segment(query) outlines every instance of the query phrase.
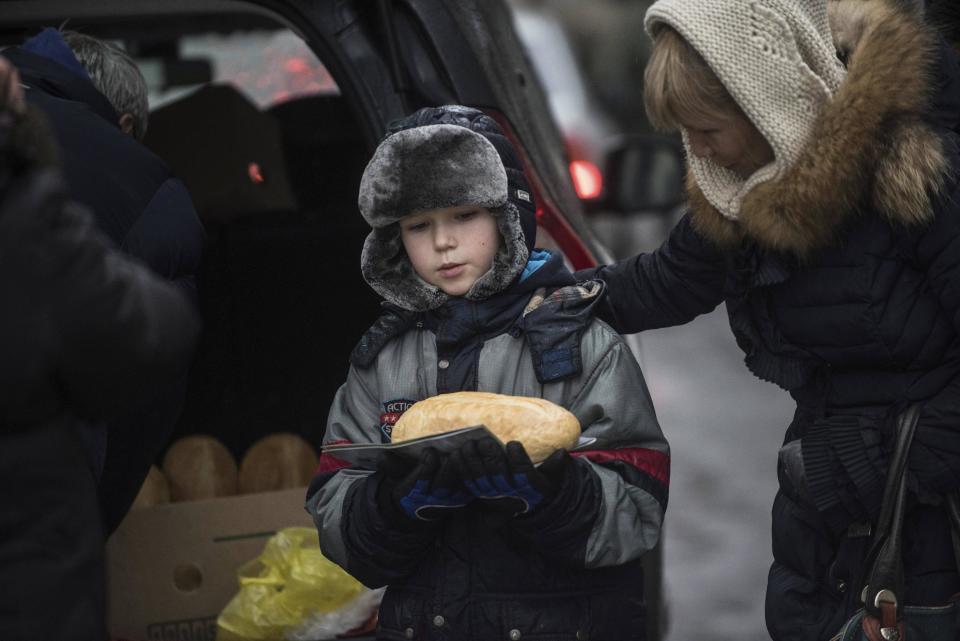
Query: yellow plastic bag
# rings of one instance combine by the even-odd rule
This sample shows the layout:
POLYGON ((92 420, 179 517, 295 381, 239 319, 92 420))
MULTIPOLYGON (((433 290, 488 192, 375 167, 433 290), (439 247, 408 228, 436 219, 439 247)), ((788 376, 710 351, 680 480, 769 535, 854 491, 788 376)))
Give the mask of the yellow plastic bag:
POLYGON ((270 539, 259 557, 243 565, 238 571, 240 590, 218 617, 218 640, 278 641, 301 637, 297 632, 307 623, 328 615, 334 615, 344 632, 362 623, 371 613, 370 599, 357 599, 361 594, 369 591, 341 568, 324 557, 320 551, 317 532, 310 528, 295 527, 281 530, 270 539))

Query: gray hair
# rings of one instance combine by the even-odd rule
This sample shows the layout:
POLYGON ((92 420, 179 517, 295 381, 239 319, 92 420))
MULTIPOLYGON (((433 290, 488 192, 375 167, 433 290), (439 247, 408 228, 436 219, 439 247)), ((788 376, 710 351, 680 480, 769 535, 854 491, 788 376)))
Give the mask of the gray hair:
POLYGON ((120 116, 128 112, 133 117, 133 133, 136 140, 141 140, 146 133, 149 114, 146 81, 131 56, 119 46, 87 35, 72 31, 63 31, 61 35, 73 51, 78 60, 86 70, 95 86, 109 101, 120 116))

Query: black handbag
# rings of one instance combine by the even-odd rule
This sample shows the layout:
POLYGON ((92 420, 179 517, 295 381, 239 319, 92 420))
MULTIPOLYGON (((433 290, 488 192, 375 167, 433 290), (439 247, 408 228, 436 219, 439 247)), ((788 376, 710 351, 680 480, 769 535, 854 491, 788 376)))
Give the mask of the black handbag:
MULTIPOLYGON (((954 601, 942 606, 932 607, 903 605, 904 575, 901 551, 902 531, 907 493, 906 472, 908 455, 920 412, 919 406, 913 405, 906 409, 898 418, 896 447, 891 457, 880 514, 864 567, 868 568, 861 596, 864 606, 851 617, 832 641, 960 641, 960 602, 954 601)), ((960 493, 954 492, 944 497, 944 505, 951 523, 954 556, 960 570, 960 493)))

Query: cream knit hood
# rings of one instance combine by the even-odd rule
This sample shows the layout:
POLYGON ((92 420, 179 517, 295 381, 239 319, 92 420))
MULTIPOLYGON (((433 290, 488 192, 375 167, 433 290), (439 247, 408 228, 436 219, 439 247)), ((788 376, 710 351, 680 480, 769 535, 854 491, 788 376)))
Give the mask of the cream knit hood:
POLYGON ((676 30, 705 60, 743 111, 771 145, 775 160, 745 180, 708 158, 699 158, 691 153, 686 133, 682 132, 690 171, 707 200, 726 218, 736 221, 745 194, 761 183, 780 178, 795 162, 806 144, 819 114, 839 88, 844 78, 844 69, 835 52, 827 15, 826 0, 657 0, 646 13, 645 28, 653 36, 658 24, 666 24, 676 30))

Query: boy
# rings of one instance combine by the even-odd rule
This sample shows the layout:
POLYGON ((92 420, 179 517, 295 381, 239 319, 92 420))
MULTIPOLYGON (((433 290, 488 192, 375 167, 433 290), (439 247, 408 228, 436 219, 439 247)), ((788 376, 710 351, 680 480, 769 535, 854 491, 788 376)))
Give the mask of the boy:
POLYGON ((347 381, 337 394, 327 423, 326 442, 387 442, 397 417, 414 402, 440 393, 473 390, 546 398, 574 412, 593 445, 573 456, 561 450, 535 468, 518 442, 504 448, 491 439, 473 443, 446 457, 428 449, 416 464, 389 461, 375 472, 354 469, 326 455, 308 493, 307 507, 319 529, 322 551, 369 587, 390 584, 379 612, 379 639, 644 639, 641 555, 657 543, 666 501, 669 467, 668 448, 655 417, 640 368, 622 339, 591 315, 604 286, 597 281, 577 284, 558 254, 533 249, 536 225, 531 194, 513 149, 494 121, 474 109, 451 106, 420 110, 397 125, 378 148, 362 176, 359 202, 361 213, 373 229, 362 250, 362 275, 388 302, 383 314, 355 348, 347 381))

